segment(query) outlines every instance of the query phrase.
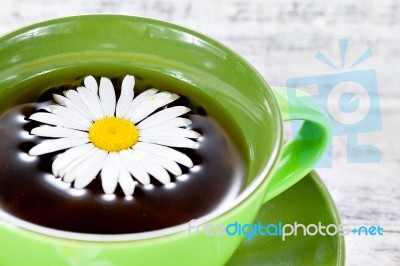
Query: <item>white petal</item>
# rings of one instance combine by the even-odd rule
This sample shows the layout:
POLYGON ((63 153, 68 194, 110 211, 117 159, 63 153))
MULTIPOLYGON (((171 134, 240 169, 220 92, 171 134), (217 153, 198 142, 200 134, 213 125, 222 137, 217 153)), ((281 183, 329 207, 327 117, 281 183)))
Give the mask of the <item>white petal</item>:
MULTIPOLYGON (((76 175, 71 171, 66 172, 63 176, 63 179, 62 180, 67 183, 71 183, 76 179, 76 175)), ((79 163, 83 162, 83 160, 81 161, 79 161, 79 163)))
POLYGON ((87 76, 86 78, 85 76, 84 83, 85 87, 89 89, 95 94, 99 93, 98 92, 98 85, 96 79, 92 76, 87 76))
POLYGON ((85 166, 80 169, 81 170, 76 172, 76 178, 74 184, 74 188, 79 189, 81 189, 85 187, 94 179, 101 169, 107 156, 107 152, 98 149, 93 156, 84 161, 85 166))
POLYGON ((133 113, 130 119, 135 124, 142 120, 148 116, 159 108, 165 105, 170 98, 171 94, 167 92, 162 92, 149 97, 138 106, 133 113))
POLYGON ((191 159, 187 155, 183 153, 168 147, 163 146, 155 144, 139 142, 134 146, 135 150, 142 150, 147 152, 151 152, 158 155, 175 161, 185 166, 190 168, 193 167, 193 163, 191 159))
POLYGON ((138 124, 138 128, 145 128, 159 124, 182 115, 190 111, 190 109, 184 106, 174 106, 176 107, 167 108, 156 113, 150 116, 138 124))
POLYGON ((157 93, 157 90, 155 89, 148 89, 140 94, 135 98, 134 99, 130 105, 129 109, 123 117, 129 119, 132 115, 136 108, 144 101, 149 97, 157 93))
POLYGON ((84 159, 79 158, 73 162, 73 167, 69 166, 68 165, 67 170, 62 172, 63 176, 63 181, 69 183, 70 183, 76 180, 76 178, 80 175, 82 175, 82 172, 87 168, 88 164, 93 158, 97 150, 90 152, 91 156, 89 157, 84 155, 84 159))
POLYGON ((176 94, 172 93, 171 94, 171 95, 169 99, 169 100, 166 101, 165 105, 166 105, 173 102, 174 101, 180 98, 180 96, 176 94))
POLYGON ((144 185, 150 184, 150 178, 148 174, 144 169, 142 165, 142 161, 143 161, 141 158, 136 156, 137 154, 127 150, 126 150, 119 152, 120 160, 129 171, 135 178, 137 180, 144 185))
POLYGON ((97 120, 99 120, 103 118, 104 117, 104 113, 101 105, 99 97, 96 95, 90 90, 84 87, 80 87, 76 90, 78 90, 79 95, 82 99, 82 100, 97 120))
POLYGON ((45 126, 42 126, 32 129, 30 133, 33 135, 44 137, 59 138, 83 138, 88 137, 88 133, 86 132, 76 130, 62 127, 45 126))
POLYGON ((82 157, 90 151, 94 149, 94 146, 90 143, 88 144, 82 145, 74 147, 59 155, 54 161, 52 165, 52 171, 55 176, 59 176, 59 171, 63 168, 67 166, 71 163, 76 159, 82 157))
POLYGON ((146 160, 156 163, 160 165, 171 173, 176 176, 182 175, 182 171, 178 164, 174 161, 172 159, 166 158, 151 152, 148 152, 148 156, 146 156, 146 160))
POLYGON ((59 172, 58 171, 58 176, 62 177, 64 182, 70 183, 74 181, 77 177, 76 172, 84 167, 85 164, 87 160, 88 160, 99 150, 92 145, 93 149, 84 154, 82 154, 78 157, 74 159, 68 164, 65 167, 61 168, 59 172))
POLYGON ((196 142, 186 138, 174 137, 144 137, 140 136, 138 141, 150 143, 163 145, 172 147, 187 148, 195 149, 199 146, 196 142))
MULTIPOLYGON (((192 124, 192 122, 190 119, 178 117, 179 118, 174 118, 152 126, 159 126, 178 127, 185 127, 192 124)), ((151 126, 145 127, 137 125, 138 129, 145 129, 151 127, 153 127, 151 126)))
POLYGON ((29 151, 29 155, 34 156, 40 155, 57 151, 73 147, 80 145, 82 145, 89 142, 89 138, 59 138, 61 139, 50 140, 46 140, 35 146, 29 151))
POLYGON ((121 89, 121 93, 116 109, 116 116, 119 117, 123 117, 127 112, 133 100, 134 96, 134 90, 135 80, 133 76, 127 75, 124 79, 122 83, 121 89))
POLYGON ((60 116, 51 113, 41 112, 40 112, 32 114, 29 118, 29 119, 51 125, 60 126, 73 129, 82 130, 86 130, 86 127, 75 122, 64 118, 60 116))
POLYGON ((150 160, 143 160, 142 164, 145 170, 151 175, 162 183, 165 184, 167 184, 171 182, 170 177, 168 173, 162 166, 155 162, 150 160))
POLYGON ((108 154, 103 166, 101 173, 102 186, 104 191, 106 194, 110 194, 114 193, 118 183, 120 164, 118 153, 112 152, 108 154))
POLYGON ((50 105, 49 108, 50 112, 57 115, 65 118, 66 119, 79 124, 89 129, 93 123, 88 119, 81 113, 71 108, 66 107, 57 105, 50 105))
POLYGON ((66 100, 67 98, 63 96, 57 94, 53 94, 53 98, 55 102, 63 106, 67 106, 66 104, 66 100))
POLYGON ((70 99, 66 97, 59 95, 53 94, 53 97, 56 102, 62 106, 64 106, 68 108, 73 109, 78 112, 82 114, 84 116, 89 120, 92 121, 89 114, 87 113, 90 111, 87 111, 87 112, 70 99))
POLYGON ((91 121, 95 121, 97 119, 96 118, 89 109, 83 101, 78 92, 74 90, 70 90, 65 92, 65 95, 70 102, 70 103, 66 105, 68 107, 75 107, 73 108, 80 112, 91 121))
POLYGON ((119 177, 118 181, 123 191, 126 196, 130 196, 133 195, 137 182, 133 180, 129 172, 123 164, 120 164, 120 168, 119 177))
POLYGON ((109 117, 114 116, 116 104, 116 97, 114 88, 112 82, 107 78, 102 77, 100 81, 100 85, 99 92, 101 104, 104 111, 104 114, 109 117))
POLYGON ((152 127, 142 130, 139 131, 139 136, 144 137, 179 137, 198 139, 201 135, 193 130, 180 128, 172 127, 168 127, 164 126, 162 127, 156 126, 158 127, 152 127))

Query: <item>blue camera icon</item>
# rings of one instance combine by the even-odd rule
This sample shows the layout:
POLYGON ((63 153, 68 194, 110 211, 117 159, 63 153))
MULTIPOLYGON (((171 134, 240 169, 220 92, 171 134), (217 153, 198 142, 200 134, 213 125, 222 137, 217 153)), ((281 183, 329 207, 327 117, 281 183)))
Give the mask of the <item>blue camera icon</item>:
MULTIPOLYGON (((367 70, 349 71, 330 74, 295 78, 287 80, 286 85, 288 88, 288 96, 289 102, 297 97, 295 89, 308 88, 312 87, 317 90, 316 94, 312 96, 322 107, 331 119, 335 136, 347 136, 347 163, 376 163, 380 162, 381 156, 380 152, 375 146, 358 144, 358 134, 378 131, 382 129, 382 124, 379 105, 379 100, 376 73, 372 68, 367 70)), ((332 167, 332 147, 327 155, 317 167, 332 167)), ((292 128, 296 129, 297 125, 292 125, 292 128)))

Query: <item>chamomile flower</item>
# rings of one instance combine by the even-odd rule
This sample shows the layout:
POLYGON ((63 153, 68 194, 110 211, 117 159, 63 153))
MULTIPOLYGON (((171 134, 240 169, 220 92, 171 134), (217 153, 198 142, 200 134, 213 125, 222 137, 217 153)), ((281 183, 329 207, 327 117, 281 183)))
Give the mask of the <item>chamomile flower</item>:
POLYGON ((135 81, 133 76, 127 76, 123 79, 120 96, 118 102, 112 82, 107 78, 101 78, 99 85, 92 75, 84 78, 84 86, 71 90, 65 91, 63 95, 53 94, 56 104, 49 107, 47 112, 37 112, 31 115, 29 119, 46 124, 32 129, 31 134, 51 139, 44 140, 29 151, 29 155, 36 156, 63 150, 52 163, 52 170, 54 175, 69 183, 73 183, 74 188, 81 189, 91 183, 100 172, 101 180, 103 189, 106 194, 112 194, 119 183, 125 195, 132 195, 134 191, 137 181, 144 185, 150 184, 152 176, 163 184, 171 183, 170 174, 177 176, 183 175, 180 165, 193 168, 193 162, 188 156, 173 148, 196 148, 200 134, 186 127, 191 124, 191 120, 181 117, 191 110, 184 106, 177 106, 165 108, 165 106, 179 98, 176 94, 149 89, 134 97, 134 85, 135 81))

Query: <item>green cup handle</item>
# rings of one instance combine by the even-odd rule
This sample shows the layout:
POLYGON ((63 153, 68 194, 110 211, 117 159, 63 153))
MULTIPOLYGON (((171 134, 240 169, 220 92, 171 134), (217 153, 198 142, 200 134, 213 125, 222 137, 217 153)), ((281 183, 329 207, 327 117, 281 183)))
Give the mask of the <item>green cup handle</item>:
POLYGON ((300 120, 304 121, 301 127, 297 133, 293 138, 284 144, 280 160, 274 171, 263 202, 265 202, 271 199, 286 190, 300 180, 309 173, 322 156, 328 145, 330 143, 332 127, 329 119, 320 106, 313 100, 311 96, 300 90, 273 87, 272 89, 280 109, 283 121, 300 120))

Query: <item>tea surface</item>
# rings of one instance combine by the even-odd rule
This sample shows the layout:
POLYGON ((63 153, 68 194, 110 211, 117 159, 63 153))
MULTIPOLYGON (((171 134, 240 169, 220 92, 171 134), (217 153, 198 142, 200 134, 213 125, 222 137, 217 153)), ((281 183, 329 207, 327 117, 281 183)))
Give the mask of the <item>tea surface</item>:
POLYGON ((104 195, 98 175, 84 190, 71 189, 70 185, 51 175, 51 164, 59 152, 35 157, 29 157, 26 153, 43 139, 29 134, 30 130, 40 124, 26 119, 33 113, 49 104, 53 104, 50 91, 40 97, 38 102, 22 104, 13 108, 2 114, 0 121, 0 208, 12 215, 35 224, 55 229, 74 232, 105 234, 135 233, 155 230, 181 224, 208 214, 235 199, 243 187, 246 168, 240 153, 225 130, 202 108, 196 107, 183 96, 173 105, 184 105, 193 108, 187 117, 193 122, 190 127, 203 135, 198 149, 179 149, 193 159, 195 167, 189 169, 181 166, 185 174, 179 177, 172 177, 173 182, 165 186, 152 178, 152 185, 147 186, 137 185, 133 197, 127 198, 118 186, 115 195, 104 195))

